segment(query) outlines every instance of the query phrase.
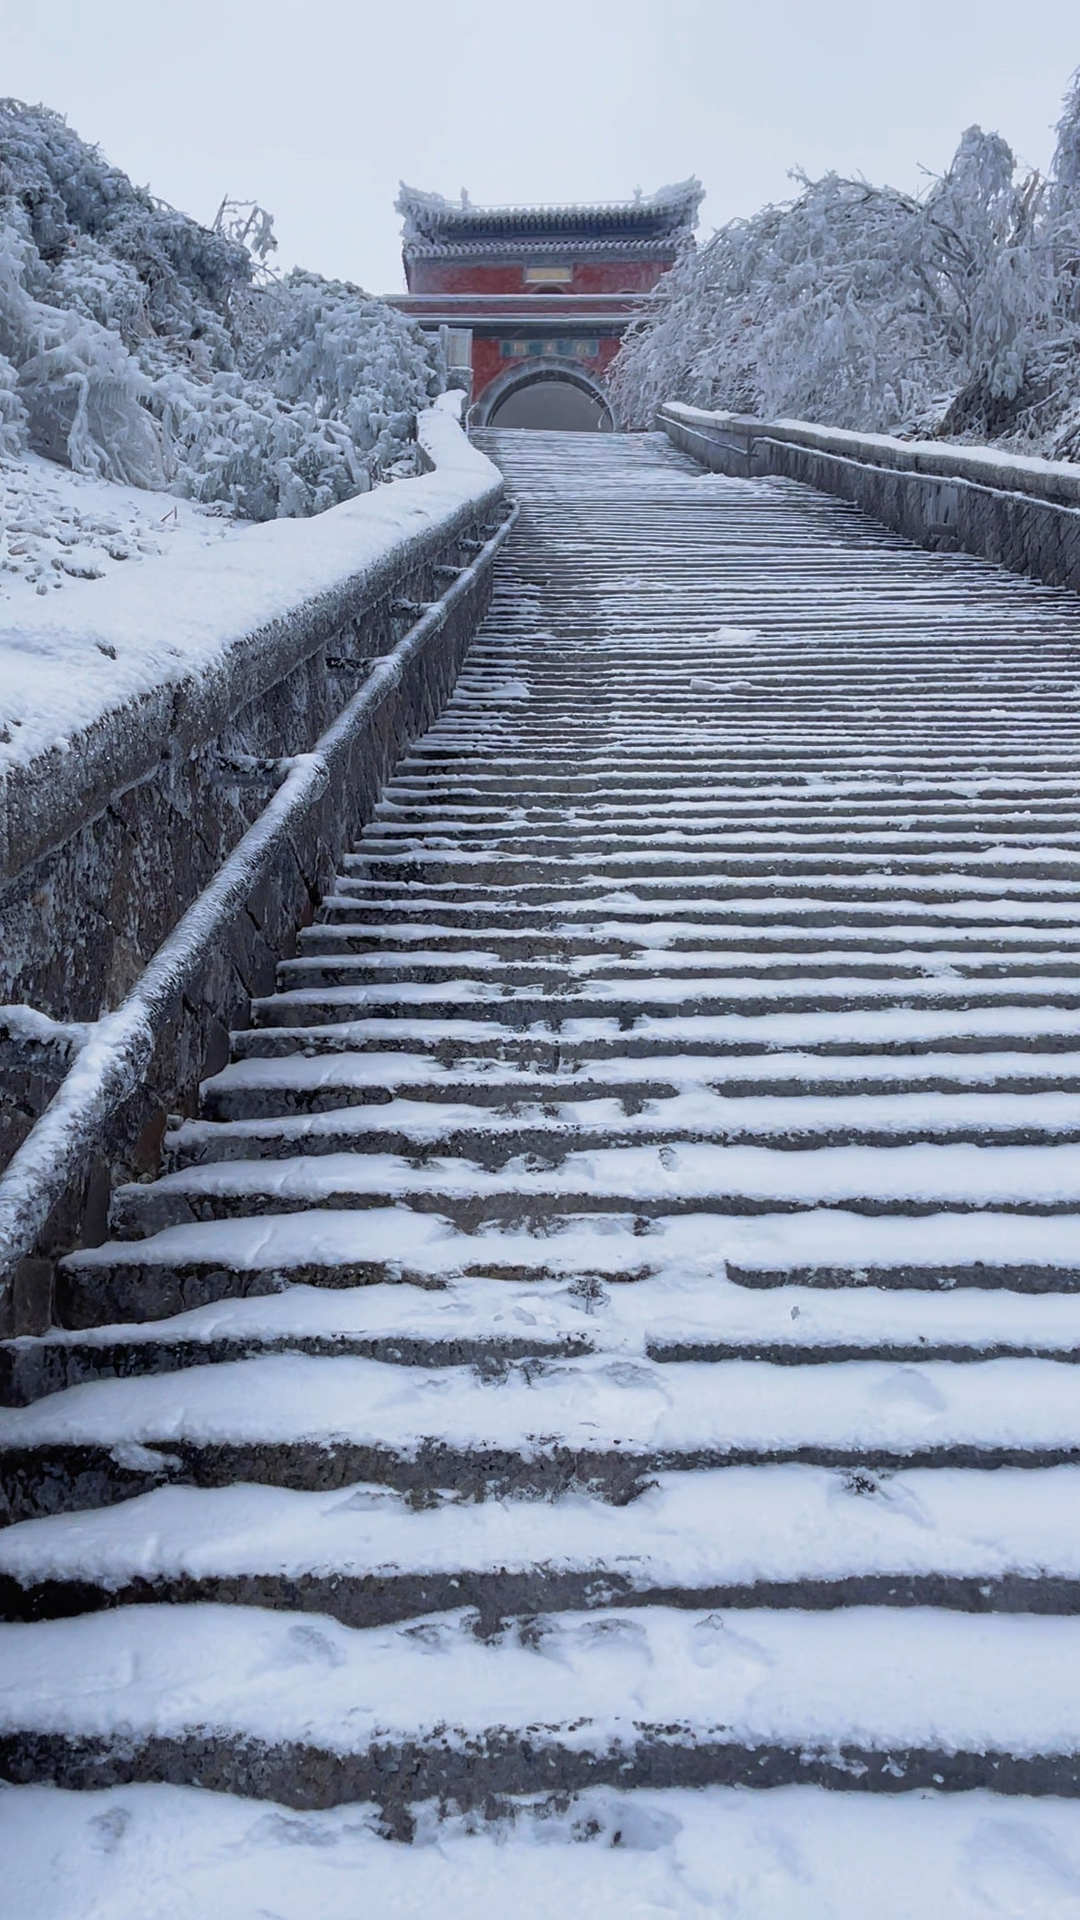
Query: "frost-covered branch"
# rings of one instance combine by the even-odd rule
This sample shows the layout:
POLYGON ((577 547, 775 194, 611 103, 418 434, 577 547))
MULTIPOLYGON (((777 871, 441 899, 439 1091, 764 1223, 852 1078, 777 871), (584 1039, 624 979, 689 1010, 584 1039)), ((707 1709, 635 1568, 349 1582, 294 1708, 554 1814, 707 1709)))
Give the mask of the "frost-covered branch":
POLYGON ((226 196, 219 206, 213 225, 213 231, 222 233, 245 249, 257 264, 257 269, 269 270, 268 255, 279 247, 274 231, 273 216, 256 201, 235 201, 226 196))

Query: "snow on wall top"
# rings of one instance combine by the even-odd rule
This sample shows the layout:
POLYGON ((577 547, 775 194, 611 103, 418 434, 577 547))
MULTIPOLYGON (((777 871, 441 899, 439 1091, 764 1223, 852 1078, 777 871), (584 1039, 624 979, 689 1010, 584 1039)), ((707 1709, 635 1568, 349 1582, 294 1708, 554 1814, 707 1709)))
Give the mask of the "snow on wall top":
POLYGON ((985 447, 930 440, 908 440, 885 434, 859 432, 793 419, 762 420, 753 416, 704 409, 669 400, 657 412, 660 423, 666 417, 701 430, 732 433, 740 440, 772 437, 859 462, 946 479, 964 480, 986 488, 1027 494, 1061 505, 1080 508, 1080 466, 1075 462, 1014 453, 999 447, 985 447))
POLYGON ((11 875, 40 853, 61 842, 120 789, 156 766, 166 739, 183 749, 212 738, 235 710, 278 681, 339 622, 384 593, 409 564, 411 552, 445 544, 458 526, 498 499, 504 486, 498 470, 466 440, 454 416, 462 396, 452 393, 418 419, 418 440, 433 470, 347 501, 316 517, 259 524, 213 547, 162 556, 129 573, 125 570, 60 601, 52 597, 0 613, 0 878, 11 875))

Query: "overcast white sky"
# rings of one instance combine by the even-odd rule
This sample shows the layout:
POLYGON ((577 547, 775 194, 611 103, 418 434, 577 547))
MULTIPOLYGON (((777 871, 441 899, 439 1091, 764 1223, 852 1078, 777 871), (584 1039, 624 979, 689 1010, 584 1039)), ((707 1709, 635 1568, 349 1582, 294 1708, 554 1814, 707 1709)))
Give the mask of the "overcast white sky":
POLYGON ((136 180, 197 218, 209 221, 222 195, 259 198, 275 214, 283 264, 300 263, 386 293, 402 285, 394 200, 399 180, 454 196, 465 185, 476 202, 622 199, 696 172, 707 186, 703 231, 788 193, 787 169, 855 171, 908 189, 947 163, 962 128, 974 122, 1000 130, 1027 162, 1047 164, 1062 93, 1080 58, 1080 0, 731 0, 0 0, 0 92, 53 106, 136 180))

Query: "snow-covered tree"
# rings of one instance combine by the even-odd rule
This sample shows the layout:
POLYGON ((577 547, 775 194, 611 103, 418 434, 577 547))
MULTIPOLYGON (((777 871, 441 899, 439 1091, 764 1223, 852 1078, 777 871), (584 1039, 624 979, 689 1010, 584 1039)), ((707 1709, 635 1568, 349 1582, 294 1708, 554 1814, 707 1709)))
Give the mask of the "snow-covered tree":
POLYGON ((270 218, 256 203, 223 202, 214 230, 205 228, 136 187, 48 110, 0 101, 0 453, 29 445, 86 473, 227 503, 250 518, 310 514, 373 485, 408 457, 416 413, 441 389, 445 375, 432 342, 395 311, 352 286, 300 272, 278 280, 264 266, 275 243, 270 218))
POLYGON ((927 294, 919 273, 918 204, 906 196, 831 174, 816 182, 804 181, 798 198, 788 205, 767 207, 750 220, 731 222, 698 251, 687 251, 656 292, 654 312, 629 337, 614 370, 615 391, 624 413, 642 424, 665 396, 774 417, 793 415, 879 428, 895 417, 924 379, 928 345, 923 311, 927 294))
POLYGON ((699 251, 689 250, 657 289, 649 313, 629 335, 612 374, 616 400, 628 421, 645 425, 664 397, 771 417, 793 416, 867 430, 932 431, 1000 438, 1054 452, 1080 429, 1080 281, 1080 78, 1067 95, 1051 179, 1020 171, 1005 140, 974 127, 967 131, 947 172, 914 197, 831 174, 814 182, 801 177, 796 199, 720 229, 699 251))
POLYGON ((1035 359, 1051 337, 1055 300, 1053 264, 1044 214, 1045 186, 1037 174, 1017 179, 1015 156, 1000 137, 972 127, 964 135, 948 173, 933 183, 920 208, 925 267, 942 319, 958 392, 946 416, 946 431, 971 430, 990 436, 1014 423, 1017 402, 1028 387, 1035 359))
POLYGON ((1063 104, 1063 112, 1056 129, 1058 137, 1052 169, 1048 211, 1055 272, 1058 277, 1060 297, 1073 318, 1080 303, 1080 75, 1079 71, 1072 79, 1063 104))

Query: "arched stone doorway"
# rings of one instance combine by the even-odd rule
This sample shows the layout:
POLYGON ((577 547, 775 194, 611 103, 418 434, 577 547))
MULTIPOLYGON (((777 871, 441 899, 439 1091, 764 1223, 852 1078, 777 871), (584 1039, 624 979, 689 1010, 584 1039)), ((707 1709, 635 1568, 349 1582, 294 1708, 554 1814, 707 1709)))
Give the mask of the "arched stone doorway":
POLYGON ((614 424, 611 408, 601 388, 583 370, 564 364, 557 367, 533 367, 516 370, 491 383, 480 396, 474 412, 474 424, 486 427, 556 431, 612 431, 614 424))
POLYGON ((492 427, 534 429, 554 431, 597 431, 610 429, 610 416, 602 402, 576 385, 564 380, 548 380, 519 386, 496 405, 487 423, 492 427))

